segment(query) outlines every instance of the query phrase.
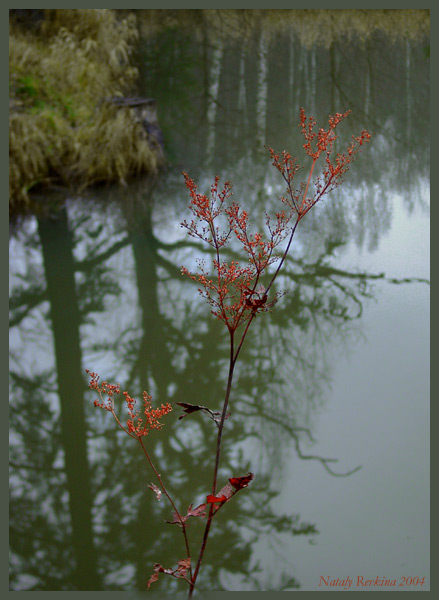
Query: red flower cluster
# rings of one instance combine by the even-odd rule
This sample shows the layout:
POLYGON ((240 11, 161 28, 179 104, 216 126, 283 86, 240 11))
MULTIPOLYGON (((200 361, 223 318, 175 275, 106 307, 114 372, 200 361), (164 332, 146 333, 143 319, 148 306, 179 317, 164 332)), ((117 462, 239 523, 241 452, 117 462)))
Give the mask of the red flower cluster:
POLYGON ((230 182, 226 181, 222 191, 218 192, 219 176, 215 177, 214 183, 211 187, 211 191, 210 198, 203 194, 198 193, 198 189, 194 181, 189 177, 187 173, 183 172, 183 176, 191 198, 191 210, 195 217, 190 223, 184 221, 181 225, 187 228, 189 233, 192 237, 199 238, 206 242, 210 245, 217 249, 223 246, 229 238, 231 229, 221 234, 219 228, 214 226, 214 221, 225 211, 225 202, 232 194, 232 187, 230 182))
POLYGON ((151 429, 161 429, 162 425, 159 420, 163 416, 172 411, 172 407, 168 402, 166 405, 162 404, 160 408, 152 409, 151 398, 144 390, 143 395, 143 411, 144 417, 140 416, 140 411, 135 411, 135 406, 136 402, 127 392, 123 392, 129 415, 126 429, 121 423, 115 411, 113 396, 120 394, 120 386, 111 384, 105 381, 99 384, 100 376, 96 373, 86 369, 86 373, 90 376, 89 388, 97 392, 101 400, 95 400, 94 405, 111 412, 119 425, 124 431, 133 437, 139 438, 147 435, 151 429))
POLYGON ((298 188, 293 189, 293 180, 300 167, 290 154, 284 151, 280 156, 270 146, 269 151, 274 165, 278 170, 287 184, 287 197, 282 197, 282 201, 288 205, 297 215, 298 220, 304 217, 307 212, 326 194, 333 190, 341 184, 343 174, 347 172, 351 163, 363 144, 370 141, 371 135, 366 131, 362 131, 359 137, 352 136, 353 140, 345 153, 337 153, 334 163, 331 159, 334 143, 337 138, 335 131, 340 122, 350 114, 350 109, 344 113, 337 113, 333 116, 329 116, 327 130, 321 128, 315 132, 316 120, 312 117, 306 117, 305 110, 301 108, 300 124, 301 132, 307 142, 303 146, 307 155, 313 158, 307 182, 301 182, 298 188), (314 182, 314 193, 312 197, 307 197, 315 165, 323 153, 325 156, 325 166, 322 174, 317 177, 314 182))
POLYGON ((105 409, 111 412, 113 411, 113 396, 120 394, 120 389, 119 385, 114 385, 104 381, 99 385, 100 376, 96 373, 86 369, 86 373, 90 376, 89 388, 96 391, 99 394, 101 401, 95 400, 94 405, 105 409), (104 396, 107 396, 107 401, 104 400, 104 396))
POLYGON ((135 411, 135 407, 136 401, 126 392, 123 393, 125 397, 129 415, 127 422, 128 431, 135 436, 139 437, 147 435, 150 429, 161 429, 163 425, 159 421, 160 418, 172 411, 172 407, 168 402, 166 405, 162 404, 160 408, 155 409, 151 408, 151 399, 153 398, 144 391, 143 394, 143 410, 144 418, 140 416, 140 411, 135 411))
POLYGON ((338 113, 334 116, 329 116, 328 122, 329 124, 328 130, 320 128, 317 134, 314 130, 317 121, 312 117, 307 117, 303 108, 300 108, 300 126, 302 134, 307 141, 303 146, 307 154, 315 160, 319 158, 322 152, 330 153, 334 142, 337 138, 334 130, 341 121, 351 113, 350 109, 344 113, 338 113))
POLYGON ((216 257, 213 261, 214 276, 206 270, 204 261, 199 261, 199 273, 192 274, 184 266, 181 272, 201 285, 199 292, 213 308, 212 314, 225 322, 230 332, 235 331, 238 326, 275 303, 279 294, 268 303, 268 292, 288 252, 297 224, 318 201, 342 182, 342 177, 364 143, 369 141, 371 137, 367 131, 362 131, 359 137, 355 137, 345 153, 337 154, 334 162, 330 160, 336 136, 335 130, 341 121, 349 115, 350 111, 329 116, 328 128, 315 130, 316 122, 313 117, 307 117, 303 108, 300 112, 300 130, 306 141, 303 147, 312 162, 307 180, 295 186, 295 178, 301 167, 295 158, 285 151, 280 154, 268 147, 274 165, 280 172, 287 185, 286 195, 280 199, 289 208, 276 213, 276 221, 266 215, 267 238, 261 232, 250 232, 248 213, 233 201, 228 207, 226 202, 233 193, 229 180, 225 182, 223 189, 219 191, 219 176, 215 177, 209 196, 199 193, 196 185, 187 173, 183 173, 191 199, 190 208, 194 216, 190 223, 183 221, 182 226, 188 229, 189 235, 201 239, 215 249, 216 257), (245 252, 248 263, 243 267, 236 261, 225 261, 220 259, 220 250, 234 237, 239 241, 245 252), (281 260, 264 294, 258 293, 256 289, 262 276, 270 265, 281 260), (315 165, 323 153, 325 157, 325 165, 322 172, 314 181, 314 193, 308 198, 308 193, 315 165), (274 249, 289 237, 286 249, 280 256, 274 253, 274 249), (221 229, 217 223, 219 218, 225 226, 221 229), (289 226, 293 216, 295 220, 294 226, 289 226))
POLYGON ((200 284, 199 292, 213 308, 212 314, 225 322, 229 330, 234 330, 258 311, 265 309, 265 302, 258 298, 258 302, 249 302, 252 295, 258 296, 255 290, 261 275, 269 265, 279 259, 274 253, 274 249, 282 242, 289 233, 288 224, 292 214, 288 215, 283 210, 277 214, 275 225, 267 215, 266 223, 269 234, 268 240, 259 232, 251 233, 247 212, 234 202, 228 207, 225 202, 231 195, 231 184, 226 182, 222 191, 218 191, 218 176, 211 190, 210 198, 198 193, 196 184, 187 174, 183 173, 191 199, 190 207, 195 218, 189 224, 186 220, 181 225, 188 229, 189 235, 199 238, 214 248, 217 256, 213 261, 214 277, 206 270, 204 261, 198 260, 199 271, 193 275, 187 268, 182 267, 181 272, 200 284), (228 261, 220 259, 220 249, 234 237, 242 244, 247 256, 247 263, 244 267, 234 260, 228 261), (221 218, 227 223, 225 229, 220 229, 215 221, 221 218))

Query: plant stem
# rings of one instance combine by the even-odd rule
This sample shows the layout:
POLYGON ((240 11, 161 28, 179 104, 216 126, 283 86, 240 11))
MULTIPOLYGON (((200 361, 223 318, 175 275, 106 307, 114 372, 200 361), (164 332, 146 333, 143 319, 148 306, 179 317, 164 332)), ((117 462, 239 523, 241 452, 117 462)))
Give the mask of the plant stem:
MULTIPOLYGON (((221 444, 224 424, 230 396, 235 365, 246 336, 250 325, 255 315, 253 312, 247 324, 235 354, 234 345, 234 329, 229 329, 230 335, 230 356, 228 380, 218 433, 215 463, 212 490, 212 495, 215 495, 216 489, 221 449, 221 444)), ((193 593, 204 553, 207 543, 213 516, 214 505, 212 503, 210 506, 198 560, 192 577, 189 591, 188 600, 192 598, 193 593)), ((296 221, 286 248, 279 265, 266 291, 267 293, 276 278, 283 264, 288 253, 297 227, 300 220, 300 215, 296 221)))
MULTIPOLYGON (((230 328, 230 349, 229 370, 227 387, 218 431, 215 462, 212 489, 212 495, 215 495, 216 491, 218 473, 221 449, 222 436, 231 390, 235 365, 238 353, 244 339, 242 339, 236 355, 234 353, 234 330, 230 328)), ((213 502, 210 506, 205 529, 198 559, 191 581, 188 598, 191 599, 195 586, 196 581, 200 568, 207 542, 213 516, 214 505, 213 502)), ((246 331, 243 336, 245 336, 246 331)))
POLYGON ((290 248, 293 238, 299 222, 301 220, 301 216, 299 215, 292 230, 287 246, 284 253, 274 274, 270 282, 265 291, 267 295, 278 274, 283 265, 290 248))
MULTIPOLYGON (((141 437, 138 437, 139 442, 146 457, 151 467, 154 472, 165 495, 169 501, 177 516, 181 524, 186 547, 187 557, 190 558, 190 553, 189 544, 186 531, 186 525, 182 518, 171 497, 167 491, 159 473, 153 463, 145 447, 141 437)), ((190 573, 192 577, 192 569, 190 566, 190 573)))
POLYGON ((229 371, 227 387, 218 432, 216 454, 214 473, 212 489, 212 493, 214 496, 216 492, 217 478, 220 456, 222 435, 230 396, 236 358, 234 355, 234 330, 230 330, 230 352, 229 371))
MULTIPOLYGON (((249 328, 252 321, 256 313, 254 313, 250 316, 235 354, 234 345, 234 334, 236 329, 229 327, 230 339, 230 356, 228 380, 218 433, 212 491, 212 495, 216 495, 217 478, 218 474, 221 449, 222 436, 231 390, 235 365, 249 328)), ((198 560, 191 580, 188 598, 190 600, 192 597, 208 538, 214 512, 214 504, 211 502, 204 532, 198 560)), ((294 225, 285 250, 277 268, 265 292, 267 294, 284 263, 287 255, 289 251, 299 222, 304 215, 299 213, 296 221, 294 225)), ((303 196, 301 209, 304 205, 314 167, 316 163, 316 159, 314 159, 308 178, 303 196)), ((219 249, 216 244, 218 265, 219 265, 219 249)), ((255 290, 259 277, 259 272, 254 287, 255 290)), ((294 203, 292 191, 289 184, 290 193, 294 203)))

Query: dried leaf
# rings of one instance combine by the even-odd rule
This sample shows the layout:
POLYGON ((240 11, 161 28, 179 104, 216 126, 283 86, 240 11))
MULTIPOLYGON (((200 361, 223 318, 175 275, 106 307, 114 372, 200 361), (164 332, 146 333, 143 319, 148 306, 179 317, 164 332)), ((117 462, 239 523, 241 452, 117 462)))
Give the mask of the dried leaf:
POLYGON ((147 588, 149 591, 151 584, 158 580, 158 572, 153 572, 153 573, 147 583, 147 588))
POLYGON ((186 516, 181 516, 181 519, 176 512, 171 513, 173 517, 172 521, 165 521, 169 524, 177 524, 181 526, 184 524, 187 518, 186 516))
POLYGON ((173 574, 173 571, 170 569, 166 569, 159 563, 155 563, 154 565, 154 569, 153 573, 148 581, 147 585, 147 589, 149 589, 151 584, 158 580, 158 574, 159 572, 163 572, 167 574, 173 574))
POLYGON ((161 499, 162 491, 154 484, 152 483, 147 486, 156 494, 156 496, 158 501, 162 500, 161 499))
POLYGON ((177 402, 176 404, 182 407, 184 411, 186 414, 181 415, 180 414, 179 419, 183 419, 185 417, 189 414, 200 410, 204 410, 206 409, 204 406, 200 405, 194 405, 189 403, 181 402, 177 402))
POLYGON ((198 517, 205 517, 206 515, 206 504, 204 503, 192 510, 192 504, 189 506, 188 511, 186 518, 191 517, 189 516, 198 517))
POLYGON ((185 516, 181 515, 181 520, 177 514, 177 513, 173 512, 173 521, 167 521, 167 523, 172 524, 177 524, 182 526, 182 521, 186 524, 186 520, 190 517, 206 517, 206 504, 202 504, 192 510, 192 503, 188 508, 187 514, 185 516))
POLYGON ((248 475, 240 477, 230 478, 228 483, 215 495, 209 494, 206 499, 206 502, 193 509, 191 504, 188 508, 186 515, 181 515, 181 519, 174 511, 172 521, 166 521, 170 524, 177 524, 182 527, 186 522, 189 517, 206 517, 206 508, 208 504, 213 504, 213 515, 238 491, 248 486, 250 482, 254 477, 253 473, 248 473, 248 475))
POLYGON ((148 591, 151 585, 151 584, 158 580, 158 574, 161 572, 173 576, 177 578, 184 578, 188 570, 190 569, 191 561, 190 557, 183 559, 179 560, 177 568, 173 570, 171 569, 166 569, 159 563, 154 563, 154 569, 153 573, 148 581, 147 586, 148 591))
MULTIPOLYGON (((221 412, 212 412, 210 416, 215 423, 219 426, 221 421, 221 412)), ((227 413, 225 416, 225 420, 229 418, 231 415, 231 413, 227 413)))
POLYGON ((177 572, 179 577, 185 577, 185 576, 187 572, 190 568, 191 563, 191 559, 189 556, 188 558, 180 560, 178 562, 177 572))
POLYGON ((218 496, 225 496, 228 501, 234 493, 234 492, 230 483, 228 483, 218 492, 218 496))
MULTIPOLYGON (((200 405, 194 405, 189 403, 183 402, 177 402, 176 404, 182 407, 185 414, 179 415, 179 420, 183 419, 189 414, 197 411, 201 411, 208 415, 215 423, 219 426, 221 419, 221 414, 223 413, 217 411, 213 411, 207 407, 200 405)), ((225 417, 225 420, 231 416, 229 412, 225 417)))

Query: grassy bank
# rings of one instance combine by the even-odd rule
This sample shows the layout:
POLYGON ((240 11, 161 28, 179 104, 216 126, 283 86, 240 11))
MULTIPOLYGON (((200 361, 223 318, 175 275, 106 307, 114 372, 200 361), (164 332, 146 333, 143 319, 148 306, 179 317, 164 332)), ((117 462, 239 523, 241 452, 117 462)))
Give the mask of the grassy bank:
POLYGON ((134 94, 137 71, 135 67, 135 48, 138 34, 134 15, 122 19, 112 10, 54 10, 45 9, 40 18, 23 23, 12 13, 10 17, 9 60, 9 145, 10 211, 29 204, 31 191, 43 185, 67 185, 77 190, 100 182, 123 181, 140 173, 157 171, 161 159, 150 146, 140 123, 135 120, 130 108, 119 108, 101 102, 103 98, 134 94))

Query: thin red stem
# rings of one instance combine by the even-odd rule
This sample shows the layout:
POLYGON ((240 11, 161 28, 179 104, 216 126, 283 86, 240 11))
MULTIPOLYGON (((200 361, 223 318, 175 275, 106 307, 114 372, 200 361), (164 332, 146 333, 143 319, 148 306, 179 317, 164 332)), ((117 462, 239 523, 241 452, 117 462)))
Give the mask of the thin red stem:
POLYGON ((283 265, 290 248, 295 232, 297 228, 298 224, 302 217, 298 215, 296 222, 292 230, 287 246, 276 270, 272 278, 265 291, 267 295, 278 274, 283 265))
MULTIPOLYGON (((158 480, 163 492, 167 498, 175 512, 181 524, 186 547, 187 557, 190 558, 190 553, 189 544, 186 531, 186 524, 180 514, 171 497, 167 491, 159 473, 153 463, 146 449, 141 437, 137 438, 148 461, 158 480)), ((192 570, 190 566, 190 573, 192 578, 192 570)))
MULTIPOLYGON (((229 370, 227 387, 219 426, 218 431, 214 471, 212 489, 212 495, 215 495, 216 491, 218 471, 221 451, 221 444, 224 425, 231 392, 236 356, 234 356, 234 330, 230 330, 230 351, 229 370)), ((214 504, 211 502, 210 506, 199 555, 198 559, 191 581, 188 598, 190 599, 192 596, 206 546, 213 517, 214 504)), ((241 339, 240 347, 243 344, 241 339)))
MULTIPOLYGON (((228 381, 225 398, 222 411, 217 440, 217 445, 212 490, 212 494, 215 495, 221 450, 221 443, 225 419, 230 397, 231 390, 235 365, 251 323, 256 313, 253 313, 249 319, 235 354, 234 345, 234 334, 235 330, 229 327, 230 337, 230 357, 228 381)), ((198 559, 191 581, 188 598, 190 600, 192 597, 196 582, 207 543, 213 517, 214 504, 210 506, 199 555, 198 559)), ((283 264, 288 253, 296 230, 302 215, 299 215, 293 228, 286 248, 279 264, 266 290, 266 294, 277 276, 283 264)), ((303 198, 303 202, 305 201, 315 162, 315 159, 311 168, 303 198)), ((256 278, 259 279, 259 271, 256 278)))

